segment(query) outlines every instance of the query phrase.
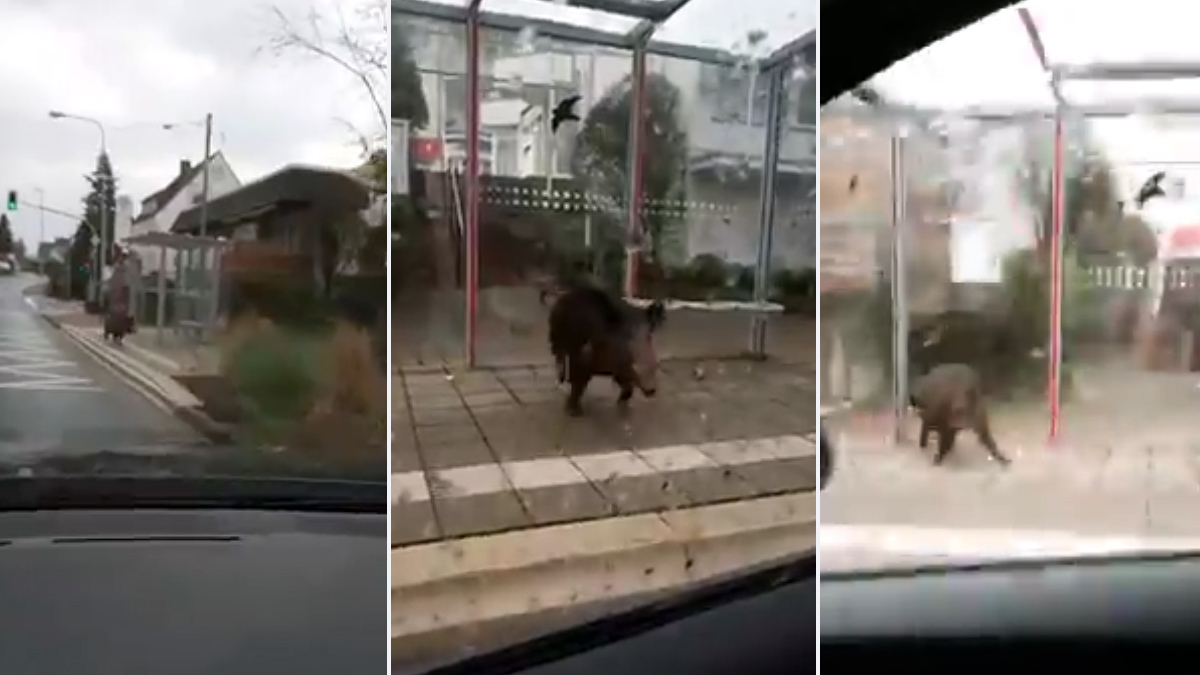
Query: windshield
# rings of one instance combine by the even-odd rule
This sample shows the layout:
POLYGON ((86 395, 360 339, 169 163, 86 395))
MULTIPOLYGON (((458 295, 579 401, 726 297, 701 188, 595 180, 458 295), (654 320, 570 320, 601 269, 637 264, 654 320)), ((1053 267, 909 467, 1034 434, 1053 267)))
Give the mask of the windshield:
POLYGON ((1155 0, 1140 4, 1046 0, 1007 8, 899 62, 821 111, 822 279, 823 378, 832 384, 821 393, 840 405, 828 421, 839 455, 838 470, 822 499, 821 568, 845 570, 946 561, 1101 554, 1176 546, 1194 535, 1196 410, 1200 402, 1198 234, 1200 222, 1200 48, 1178 17, 1179 3, 1155 0))
POLYGON ((626 2, 521 0, 393 0, 392 139, 403 161, 393 161, 392 274, 393 646, 398 664, 458 657, 564 627, 815 546, 816 424, 807 411, 815 404, 816 285, 815 232, 816 2, 753 0, 736 5, 712 0, 626 2))
MULTIPOLYGON (((48 477, 151 477, 386 480, 385 280, 383 247, 386 116, 373 102, 386 82, 386 59, 355 61, 352 69, 328 56, 365 43, 386 54, 387 11, 345 1, 340 16, 331 5, 290 2, 279 5, 218 0, 199 6, 117 0, 106 5, 0 0, 0 248, 0 483, 48 477)), ((124 479, 113 481, 104 503, 120 508, 124 479)), ((171 492, 175 506, 188 502, 183 489, 171 492)))

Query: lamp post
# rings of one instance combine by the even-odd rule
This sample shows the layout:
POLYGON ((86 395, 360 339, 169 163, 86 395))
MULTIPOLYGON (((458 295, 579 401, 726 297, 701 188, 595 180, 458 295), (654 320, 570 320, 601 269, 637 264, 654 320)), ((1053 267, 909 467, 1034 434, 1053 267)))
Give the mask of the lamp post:
MULTIPOLYGON (((204 146, 204 153, 202 159, 202 190, 200 206, 201 210, 200 217, 199 236, 204 237, 207 232, 207 211, 210 191, 209 176, 209 161, 212 149, 213 114, 207 113, 204 120, 205 133, 204 146)), ((171 130, 181 125, 169 123, 162 125, 164 129, 171 130)))
MULTIPOLYGON (((102 187, 101 194, 99 234, 100 244, 96 258, 98 263, 95 268, 98 272, 91 281, 93 301, 98 302, 108 246, 107 235, 108 228, 106 191, 102 187)), ((61 111, 53 110, 49 112, 49 117, 53 119, 68 119, 85 122, 93 125, 98 129, 100 136, 100 156, 107 156, 106 130, 103 124, 98 120, 94 118, 66 113, 61 111)))

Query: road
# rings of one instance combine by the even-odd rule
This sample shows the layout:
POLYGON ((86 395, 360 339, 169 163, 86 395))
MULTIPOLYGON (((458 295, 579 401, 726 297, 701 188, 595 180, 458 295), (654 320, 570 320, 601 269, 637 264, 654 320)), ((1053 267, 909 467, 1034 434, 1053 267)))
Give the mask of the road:
POLYGON ((167 412, 156 407, 75 346, 39 316, 22 291, 37 280, 26 275, 0 276, 0 461, 12 461, 22 454, 53 452, 85 454, 105 450, 123 450, 202 443, 199 435, 167 412))

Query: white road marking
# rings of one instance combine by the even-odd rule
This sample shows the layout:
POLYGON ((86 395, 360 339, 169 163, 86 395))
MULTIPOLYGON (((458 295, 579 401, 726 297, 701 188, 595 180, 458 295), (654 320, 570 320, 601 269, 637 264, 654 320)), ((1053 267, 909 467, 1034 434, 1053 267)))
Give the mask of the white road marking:
POLYGON ((390 482, 393 503, 430 501, 432 491, 440 497, 464 497, 499 494, 515 489, 523 490, 603 483, 619 479, 658 474, 681 473, 703 468, 730 467, 790 459, 815 458, 815 447, 811 439, 799 434, 778 437, 660 447, 651 449, 473 465, 440 470, 393 473, 390 482))
MULTIPOLYGON (((21 328, 12 331, 0 328, 0 390, 39 392, 95 393, 104 391, 90 379, 71 373, 71 369, 79 369, 78 362, 66 359, 44 330, 21 328)), ((27 321, 31 318, 24 313, 19 313, 21 320, 27 321)), ((0 326, 3 326, 3 316, 0 312, 0 326)))

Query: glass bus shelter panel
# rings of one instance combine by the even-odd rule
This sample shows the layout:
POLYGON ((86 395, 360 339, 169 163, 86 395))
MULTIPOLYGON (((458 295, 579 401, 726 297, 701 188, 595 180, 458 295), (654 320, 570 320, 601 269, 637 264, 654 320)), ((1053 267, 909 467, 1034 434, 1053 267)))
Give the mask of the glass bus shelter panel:
POLYGON ((767 300, 782 307, 782 313, 767 315, 766 354, 773 358, 816 366, 816 303, 818 291, 817 264, 817 232, 816 117, 817 113, 816 82, 807 68, 792 69, 787 81, 787 104, 783 112, 779 157, 776 166, 772 238, 767 279, 767 300))
POLYGON ((842 100, 826 105, 821 112, 819 135, 820 151, 819 184, 821 209, 818 215, 819 236, 820 360, 818 371, 823 411, 848 406, 886 408, 890 402, 892 301, 888 281, 891 250, 891 213, 894 190, 889 156, 894 123, 885 117, 865 114, 854 103, 842 100))
POLYGON ((482 33, 482 52, 488 55, 480 85, 480 273, 478 335, 481 364, 528 364, 549 362, 547 320, 554 293, 575 277, 590 277, 619 293, 624 275, 625 166, 621 158, 628 154, 623 140, 629 128, 628 100, 611 106, 604 96, 629 84, 633 56, 627 51, 529 36, 520 32, 485 29, 482 33), (580 97, 573 110, 581 121, 565 120, 554 129, 554 110, 573 95, 580 97), (596 149, 583 140, 591 123, 603 140, 596 149), (587 157, 588 150, 597 150, 598 158, 587 157))
MULTIPOLYGON (((936 111, 926 119, 908 123, 901 147, 902 184, 906 195, 902 242, 904 264, 903 297, 907 344, 906 369, 898 374, 907 377, 907 386, 896 393, 905 396, 925 374, 941 364, 966 363, 980 373, 998 418, 1016 414, 1029 421, 1024 430, 1036 436, 1045 433, 1047 365, 1045 348, 1049 334, 1050 274, 1046 231, 1039 226, 1048 215, 1050 178, 1045 162, 1054 127, 1046 120, 945 121, 946 114, 936 111)), ((906 409, 906 399, 896 403, 906 409)))
POLYGON ((425 125, 410 130, 411 196, 393 201, 393 244, 391 270, 393 288, 392 329, 392 358, 402 366, 429 366, 461 362, 465 354, 464 213, 462 170, 466 149, 465 128, 468 100, 466 94, 466 35, 462 24, 393 14, 393 42, 402 41, 411 49, 428 115, 425 125))
MULTIPOLYGON (((760 205, 764 172, 766 96, 765 79, 748 68, 653 55, 647 61, 639 216, 641 235, 623 243, 640 248, 635 294, 641 298, 669 300, 672 308, 657 343, 661 357, 695 359, 738 356, 747 351, 751 317, 745 306, 753 300, 754 274, 760 231, 760 205)), ((621 84, 606 96, 618 102, 629 97, 628 88, 621 84)))
POLYGON ((1197 428, 1192 401, 1200 371, 1200 275, 1199 155, 1188 159, 1189 138, 1200 140, 1200 116, 1167 118, 1144 114, 1131 118, 1092 118, 1075 115, 1065 117, 1062 167, 1066 201, 1063 218, 1064 245, 1062 302, 1061 427, 1065 438, 1089 439, 1118 434, 1121 429, 1138 429, 1139 442, 1175 442, 1193 435, 1197 428), (1159 173, 1164 174, 1146 202, 1140 203, 1137 194, 1159 173))

